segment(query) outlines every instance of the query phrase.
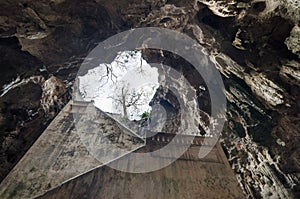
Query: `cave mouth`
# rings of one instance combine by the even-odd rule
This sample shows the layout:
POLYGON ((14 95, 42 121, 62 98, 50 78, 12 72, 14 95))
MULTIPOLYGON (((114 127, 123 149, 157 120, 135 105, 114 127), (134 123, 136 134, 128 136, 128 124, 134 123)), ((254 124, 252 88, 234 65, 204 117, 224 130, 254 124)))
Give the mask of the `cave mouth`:
MULTIPOLYGON (((89 102, 92 102, 95 107, 99 109, 138 134, 144 137, 152 136, 155 132, 178 133, 182 120, 191 120, 194 118, 182 118, 182 111, 187 110, 183 108, 188 101, 194 101, 196 106, 192 109, 199 111, 203 109, 210 110, 210 101, 208 92, 202 92, 207 91, 206 86, 199 73, 190 64, 188 65, 184 59, 176 57, 169 52, 164 52, 164 59, 158 64, 148 64, 144 58, 146 54, 148 55, 147 61, 153 61, 150 55, 139 50, 133 50, 131 51, 122 51, 117 53, 117 55, 111 63, 102 63, 97 66, 86 71, 86 73, 78 76, 78 83, 79 99, 89 102)), ((203 132, 192 132, 197 134, 206 135, 203 132)), ((159 62, 155 59, 154 63, 159 62)), ((200 125, 197 122, 196 126, 200 125)), ((154 57, 159 58, 159 56, 154 57)))
POLYGON ((158 78, 159 74, 156 68, 150 66, 141 56, 141 51, 129 51, 119 52, 111 64, 102 64, 92 69, 88 70, 87 74, 82 76, 78 76, 79 80, 79 88, 82 98, 86 101, 92 101, 96 107, 107 113, 118 116, 122 120, 138 121, 149 116, 151 109, 149 104, 155 93, 159 85, 158 78))

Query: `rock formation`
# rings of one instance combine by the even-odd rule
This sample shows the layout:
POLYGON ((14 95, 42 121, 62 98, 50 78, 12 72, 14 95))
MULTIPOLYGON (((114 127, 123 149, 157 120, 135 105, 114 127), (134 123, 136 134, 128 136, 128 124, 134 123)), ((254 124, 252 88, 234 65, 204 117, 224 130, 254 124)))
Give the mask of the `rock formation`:
MULTIPOLYGON (((3 0, 0 3, 0 30, 1 74, 0 85, 2 89, 0 95, 0 180, 4 178, 64 105, 70 98, 70 91, 78 69, 85 56, 100 42, 118 32, 137 27, 152 26, 170 28, 187 34, 199 42, 205 49, 211 60, 223 75, 228 103, 227 122, 223 131, 222 143, 232 166, 245 194, 250 198, 286 198, 292 195, 298 199, 300 192, 300 148, 300 126, 299 52, 299 0, 245 0, 241 1, 231 0, 150 0, 140 1, 136 0, 120 1, 89 0, 83 1, 57 0, 45 1, 19 0, 15 1, 3 0)), ((179 59, 175 65, 184 65, 179 59)), ((198 77, 190 77, 190 81, 198 77)))

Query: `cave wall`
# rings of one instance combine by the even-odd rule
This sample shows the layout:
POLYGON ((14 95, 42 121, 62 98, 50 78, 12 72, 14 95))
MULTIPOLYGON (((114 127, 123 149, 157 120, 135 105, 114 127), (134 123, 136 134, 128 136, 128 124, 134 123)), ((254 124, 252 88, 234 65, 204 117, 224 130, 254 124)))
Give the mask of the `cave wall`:
POLYGON ((45 1, 19 0, 15 1, 3 0, 0 3, 0 48, 1 77, 0 84, 2 88, 0 102, 0 160, 0 180, 3 179, 57 113, 70 98, 70 91, 79 66, 86 54, 100 42, 118 32, 136 27, 153 26, 170 28, 187 34, 204 46, 211 59, 223 75, 228 103, 228 121, 225 126, 222 141, 230 162, 246 194, 252 197, 269 197, 263 194, 279 193, 278 197, 288 196, 291 191, 295 196, 299 195, 300 168, 299 163, 299 110, 300 106, 299 25, 299 5, 297 0, 281 1, 261 1, 193 0, 183 1, 175 0, 119 1, 89 0, 85 1, 57 0, 45 1), (268 181, 265 176, 272 179, 268 181))

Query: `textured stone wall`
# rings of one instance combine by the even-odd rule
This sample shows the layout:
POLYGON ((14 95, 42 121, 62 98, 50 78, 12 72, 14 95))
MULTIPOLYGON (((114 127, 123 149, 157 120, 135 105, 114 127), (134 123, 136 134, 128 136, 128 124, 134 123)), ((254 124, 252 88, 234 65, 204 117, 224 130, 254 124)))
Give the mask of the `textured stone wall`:
MULTIPOLYGON (((0 131, 1 155, 0 180, 4 177, 39 135, 59 110, 52 110, 54 114, 46 114, 42 107, 43 95, 42 85, 27 80, 34 76, 42 76, 46 82, 53 76, 64 85, 65 94, 60 93, 60 105, 68 101, 70 89, 78 68, 85 54, 101 41, 117 32, 135 27, 150 26, 165 27, 184 32, 195 39, 204 46, 211 59, 223 75, 228 103, 228 120, 223 133, 223 144, 231 164, 246 194, 250 197, 266 197, 283 197, 290 191, 299 196, 299 125, 300 96, 299 87, 299 0, 281 1, 270 0, 266 1, 193 0, 183 1, 176 0, 124 1, 72 1, 68 0, 42 1, 20 0, 11 2, 4 0, 0 4, 0 26, 1 76, 0 85, 6 93, 0 99, 0 131)), ((197 77, 190 77, 191 82, 197 77)))

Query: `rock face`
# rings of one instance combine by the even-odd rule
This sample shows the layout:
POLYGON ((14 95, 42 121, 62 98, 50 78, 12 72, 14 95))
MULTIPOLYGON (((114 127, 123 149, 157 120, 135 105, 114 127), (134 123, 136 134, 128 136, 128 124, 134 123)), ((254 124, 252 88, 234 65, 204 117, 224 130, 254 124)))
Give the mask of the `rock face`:
POLYGON ((289 83, 291 84, 295 84, 299 86, 300 84, 300 66, 299 62, 295 61, 290 61, 281 67, 280 73, 281 77, 289 83))
POLYGON ((284 103, 283 96, 282 94, 283 90, 273 82, 268 79, 262 74, 254 74, 250 75, 245 75, 245 83, 248 84, 252 91, 252 92, 265 101, 268 105, 275 106, 279 105, 283 103, 284 103))
POLYGON ((0 174, 1 181, 37 138, 51 120, 70 98, 70 89, 72 85, 72 81, 76 75, 78 67, 82 60, 80 54, 85 53, 94 46, 96 41, 100 41, 113 34, 118 30, 124 27, 122 19, 115 21, 109 17, 118 18, 119 14, 116 10, 112 10, 113 13, 108 14, 111 7, 110 3, 106 4, 108 8, 101 7, 102 2, 86 1, 83 6, 80 1, 74 1, 70 2, 62 1, 25 1, 21 0, 12 2, 8 1, 1 1, 0 34, 1 67, 2 68, 0 84, 1 89, 0 110, 1 144, 0 151, 1 155, 0 174))
POLYGON ((64 105, 63 100, 64 99, 63 96, 66 92, 66 87, 62 81, 54 76, 51 77, 42 83, 42 89, 43 92, 41 100, 41 105, 44 111, 47 113, 51 112, 54 109, 61 109, 63 106, 64 105))
POLYGON ((119 17, 117 12, 108 14, 108 9, 101 6, 101 2, 97 3, 93 1, 88 1, 84 2, 78 1, 74 1, 70 2, 66 1, 42 1, 36 2, 28 0, 24 1, 1 1, 2 13, 1 22, 1 36, 6 38, 14 36, 18 38, 23 50, 28 52, 41 60, 45 63, 59 63, 73 55, 77 55, 85 52, 89 49, 89 45, 93 45, 93 38, 105 38, 112 34, 120 23, 114 23, 110 16, 114 14, 114 17, 119 17))
MULTIPOLYGON (((121 1, 105 1, 101 0, 75 1, 60 0, 46 1, 19 0, 14 2, 3 0, 0 4, 0 51, 2 55, 0 61, 2 70, 0 84, 2 88, 0 102, 0 153, 0 179, 4 178, 14 165, 39 135, 63 105, 70 97, 69 92, 76 73, 84 55, 98 43, 115 33, 135 27, 152 26, 169 28, 186 33, 201 44, 224 77, 228 102, 227 123, 223 131, 223 147, 228 151, 227 155, 245 193, 250 198, 286 198, 292 196, 299 198, 300 190, 299 147, 299 120, 300 100, 299 75, 299 0, 282 1, 269 0, 263 1, 195 0, 181 1, 177 0, 121 1)), ((173 61, 168 62, 171 66, 184 65, 180 60, 168 55, 173 61)), ((190 76, 188 81, 195 82, 198 77, 190 76)), ((210 114, 204 104, 202 110, 204 114, 210 114)), ((202 102, 210 102, 205 95, 202 102)), ((198 93, 204 91, 199 88, 198 93)))
POLYGON ((297 25, 295 25, 292 30, 291 29, 290 35, 285 41, 286 46, 287 44, 288 49, 292 51, 294 54, 298 55, 299 58, 300 56, 300 27, 297 25))

